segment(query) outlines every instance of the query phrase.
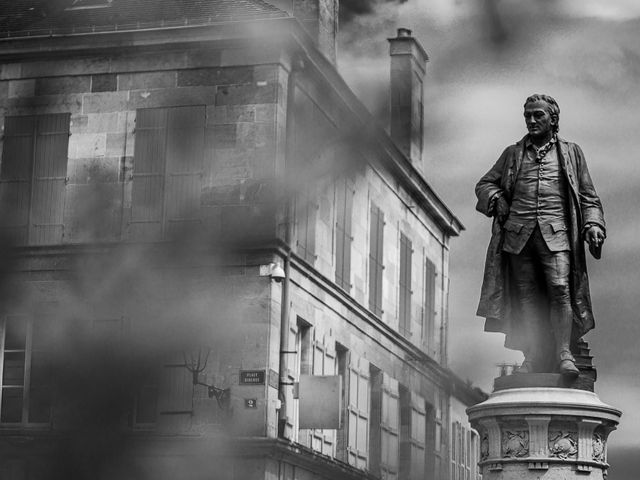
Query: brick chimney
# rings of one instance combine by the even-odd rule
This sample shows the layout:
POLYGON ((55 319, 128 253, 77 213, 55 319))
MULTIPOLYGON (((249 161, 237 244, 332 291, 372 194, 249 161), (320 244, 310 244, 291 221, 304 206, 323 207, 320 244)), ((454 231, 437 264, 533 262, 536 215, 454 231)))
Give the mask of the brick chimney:
POLYGON ((390 118, 390 134, 396 144, 410 159, 412 163, 419 171, 423 172, 422 152, 423 148, 424 111, 423 102, 423 83, 428 55, 418 41, 411 34, 411 30, 404 28, 398 28, 396 38, 389 38, 390 48, 390 103, 391 107, 390 118))
POLYGON ((302 24, 307 31, 312 37, 319 48, 331 62, 335 64, 336 56, 336 39, 338 27, 338 0, 293 0, 293 9, 292 13, 302 24))

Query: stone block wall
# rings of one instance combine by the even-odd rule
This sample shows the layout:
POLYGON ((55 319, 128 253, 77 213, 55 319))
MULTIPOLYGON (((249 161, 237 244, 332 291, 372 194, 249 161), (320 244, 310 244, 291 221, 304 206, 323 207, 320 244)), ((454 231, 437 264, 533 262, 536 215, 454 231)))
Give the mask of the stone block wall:
POLYGON ((0 74, 0 117, 54 113, 70 113, 71 117, 64 213, 64 243, 79 243, 91 241, 112 241, 130 238, 128 228, 131 217, 133 176, 135 172, 136 110, 143 108, 167 108, 191 105, 206 106, 200 210, 199 214, 209 233, 224 233, 227 240, 258 232, 263 238, 275 235, 274 181, 283 161, 287 74, 279 64, 279 53, 269 46, 242 48, 177 50, 162 52, 126 52, 100 56, 17 62, 3 65, 0 74), (243 65, 243 60, 255 63, 243 65))
MULTIPOLYGON (((296 75, 297 87, 294 94, 293 122, 294 126, 290 167, 302 170, 298 177, 298 201, 311 207, 314 226, 315 255, 312 261, 314 267, 329 280, 336 281, 336 254, 337 190, 346 176, 353 190, 351 224, 351 263, 348 294, 365 307, 369 307, 369 258, 371 205, 377 205, 384 215, 382 309, 381 320, 395 330, 399 330, 400 235, 404 234, 412 242, 411 297, 411 320, 406 337, 438 362, 446 363, 446 332, 449 248, 449 238, 427 213, 418 206, 405 187, 385 169, 367 157, 367 145, 358 134, 358 128, 345 119, 352 118, 340 101, 325 92, 321 87, 306 76, 296 75), (434 269, 432 316, 426 310, 428 302, 425 288, 428 261, 434 269)), ((299 230, 304 224, 305 209, 296 211, 296 236, 293 247, 304 235, 299 230)))

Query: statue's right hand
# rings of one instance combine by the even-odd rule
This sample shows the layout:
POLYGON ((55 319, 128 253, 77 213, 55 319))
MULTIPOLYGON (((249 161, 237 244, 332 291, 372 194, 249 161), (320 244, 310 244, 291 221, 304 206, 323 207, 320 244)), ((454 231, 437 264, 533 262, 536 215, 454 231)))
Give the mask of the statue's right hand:
POLYGON ((500 196, 497 200, 495 208, 495 214, 498 220, 501 225, 505 222, 508 216, 510 210, 510 206, 503 196, 500 196))

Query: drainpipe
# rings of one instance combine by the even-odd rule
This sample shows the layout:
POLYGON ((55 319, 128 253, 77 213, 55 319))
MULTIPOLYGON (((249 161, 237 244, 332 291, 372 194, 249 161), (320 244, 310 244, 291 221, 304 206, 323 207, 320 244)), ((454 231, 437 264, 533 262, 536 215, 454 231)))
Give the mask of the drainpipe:
MULTIPOLYGON (((286 198, 285 217, 286 228, 285 233, 285 242, 287 250, 287 255, 284 260, 284 268, 285 276, 282 287, 280 334, 279 380, 278 395, 280 402, 280 407, 278 415, 278 437, 283 437, 286 423, 286 397, 284 388, 294 388, 286 375, 287 355, 298 353, 290 350, 289 343, 290 286, 291 256, 291 246, 293 239, 293 222, 292 215, 294 198, 290 196, 286 198)), ((284 173, 284 179, 288 184, 287 172, 288 164, 291 159, 291 138, 289 134, 292 128, 293 120, 292 116, 295 87, 295 72, 304 66, 303 60, 294 58, 292 64, 287 86, 286 133, 287 131, 284 173)), ((290 190, 286 184, 285 190, 290 190)))

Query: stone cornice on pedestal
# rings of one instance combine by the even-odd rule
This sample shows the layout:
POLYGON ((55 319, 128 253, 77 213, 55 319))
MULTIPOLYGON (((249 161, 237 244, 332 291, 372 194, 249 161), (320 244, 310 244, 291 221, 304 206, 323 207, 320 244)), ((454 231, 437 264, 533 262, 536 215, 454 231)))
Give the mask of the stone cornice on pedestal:
POLYGON ((494 391, 486 401, 471 407, 467 411, 471 424, 480 432, 481 444, 481 466, 484 480, 539 479, 541 471, 545 471, 544 478, 551 480, 570 480, 576 478, 602 480, 606 474, 606 443, 609 433, 617 427, 621 414, 620 410, 602 402, 594 392, 568 388, 546 387, 515 388, 494 391))

